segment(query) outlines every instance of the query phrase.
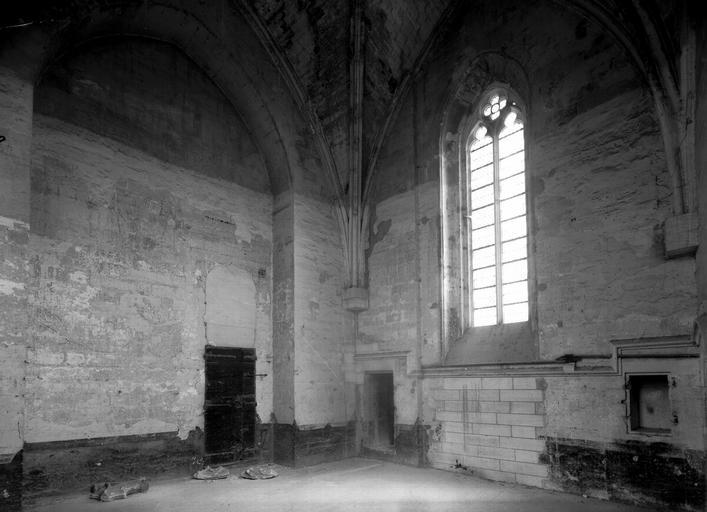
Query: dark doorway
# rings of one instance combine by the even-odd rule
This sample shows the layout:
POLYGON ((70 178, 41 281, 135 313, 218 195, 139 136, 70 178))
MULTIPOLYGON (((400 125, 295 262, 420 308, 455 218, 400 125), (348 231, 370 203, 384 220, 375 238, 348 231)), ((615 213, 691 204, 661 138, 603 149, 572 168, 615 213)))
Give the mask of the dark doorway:
POLYGON ((383 373, 367 373, 365 383, 365 395, 368 424, 367 446, 372 449, 389 450, 394 447, 394 426, 395 418, 394 395, 394 385, 392 371, 383 373))
POLYGON ((254 349, 231 348, 207 346, 205 353, 206 381, 204 414, 205 418, 205 456, 207 463, 223 463, 252 458, 255 454, 255 427, 256 413, 255 390, 255 356, 254 349))

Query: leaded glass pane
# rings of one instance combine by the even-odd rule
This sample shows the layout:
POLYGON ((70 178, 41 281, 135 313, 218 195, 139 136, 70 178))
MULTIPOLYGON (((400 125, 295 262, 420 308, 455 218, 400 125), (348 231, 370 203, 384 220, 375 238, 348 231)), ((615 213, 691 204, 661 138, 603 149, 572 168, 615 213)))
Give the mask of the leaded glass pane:
POLYGON ((470 186, 472 190, 478 189, 479 188, 493 183, 494 175, 493 165, 487 165, 471 172, 470 186))
POLYGON ((525 173, 522 173, 500 181, 500 198, 501 200, 509 198, 525 192, 525 173))
POLYGON ((527 281, 516 282, 518 283, 506 284, 502 285, 502 299, 504 305, 528 301, 528 290, 527 281))
POLYGON ((500 160, 499 165, 499 176, 501 180, 524 171, 524 151, 521 151, 500 160))
POLYGON ((486 288, 478 289, 473 289, 473 304, 475 308, 482 308, 494 306, 496 305, 496 286, 486 288))
POLYGON ((487 136, 480 141, 476 141, 472 144, 469 156, 469 170, 473 170, 493 163, 493 149, 492 138, 487 136))
POLYGON ((506 241, 525 236, 526 234, 526 216, 521 216, 501 223, 501 233, 502 241, 506 241))
POLYGON ((472 229, 477 229, 486 226, 494 224, 495 212, 494 205, 490 205, 485 207, 472 211, 470 215, 471 219, 471 225, 472 229))
POLYGON ((488 267, 483 269, 473 271, 473 287, 474 289, 487 287, 495 285, 496 281, 496 276, 495 267, 488 267))
POLYGON ((526 302, 510 305, 503 305, 503 323, 514 323, 523 322, 528 320, 528 303, 526 302))
POLYGON ((487 246, 495 244, 495 226, 489 226, 483 228, 472 231, 472 248, 477 249, 487 246))
POLYGON ((527 280, 528 272, 528 267, 526 258, 512 262, 503 264, 502 267, 502 281, 504 284, 519 281, 527 280))
POLYGON ((494 203, 494 189, 493 184, 476 190, 471 192, 471 208, 476 209, 494 203))
POLYGON ((502 262, 507 262, 515 260, 527 258, 527 238, 523 237, 518 239, 502 243, 501 250, 502 262))
POLYGON ((522 215, 525 215, 526 211, 526 197, 524 193, 520 195, 500 202, 500 216, 502 221, 505 220, 522 215))
POLYGON ((504 94, 494 93, 482 110, 485 119, 474 129, 468 155, 468 183, 469 201, 467 205, 471 260, 472 313, 474 326, 495 325, 501 318, 504 323, 528 321, 528 299, 527 208, 524 141, 524 128, 519 110, 504 94), (502 304, 498 304, 497 287, 501 287, 502 304), (500 268, 495 265, 499 258, 501 262, 500 268), (494 164, 494 154, 499 160, 494 164), (501 240, 496 239, 500 230, 501 240), (495 213, 499 209, 500 219, 495 213))
POLYGON ((495 325, 497 322, 497 315, 495 306, 490 308, 478 309, 474 309, 473 316, 473 325, 477 327, 495 325))
POLYGON ((499 158, 503 158, 510 155, 518 152, 524 149, 524 143, 523 130, 521 129, 509 134, 504 134, 505 129, 501 133, 498 144, 499 148, 499 158))
POLYGON ((472 251, 472 268, 477 269, 493 265, 495 264, 495 246, 488 247, 472 251))

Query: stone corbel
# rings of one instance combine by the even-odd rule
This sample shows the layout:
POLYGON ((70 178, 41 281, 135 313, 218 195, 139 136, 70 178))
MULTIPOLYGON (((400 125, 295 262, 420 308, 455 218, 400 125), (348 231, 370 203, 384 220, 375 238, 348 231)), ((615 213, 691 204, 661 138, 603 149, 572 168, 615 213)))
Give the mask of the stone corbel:
POLYGON ((664 242, 665 258, 668 259, 695 254, 699 245, 699 220, 697 212, 691 212, 673 216, 666 220, 664 226, 664 242))
POLYGON ((343 301, 345 309, 352 312, 358 312, 367 310, 369 305, 368 292, 368 288, 358 287, 344 288, 343 301))

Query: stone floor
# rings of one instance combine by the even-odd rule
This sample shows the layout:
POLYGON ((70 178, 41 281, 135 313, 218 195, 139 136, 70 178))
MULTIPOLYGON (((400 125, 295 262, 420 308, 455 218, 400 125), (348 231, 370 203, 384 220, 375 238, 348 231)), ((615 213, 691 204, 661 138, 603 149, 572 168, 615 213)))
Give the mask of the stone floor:
POLYGON ((124 500, 106 503, 90 500, 87 494, 42 499, 26 509, 36 512, 158 512, 285 511, 289 512, 340 511, 378 511, 435 512, 448 511, 483 512, 635 512, 646 509, 520 486, 491 482, 470 476, 430 469, 423 469, 357 458, 300 469, 279 468, 280 476, 274 479, 253 481, 231 476, 228 480, 200 481, 187 479, 160 481, 153 484, 147 493, 130 496, 124 500))

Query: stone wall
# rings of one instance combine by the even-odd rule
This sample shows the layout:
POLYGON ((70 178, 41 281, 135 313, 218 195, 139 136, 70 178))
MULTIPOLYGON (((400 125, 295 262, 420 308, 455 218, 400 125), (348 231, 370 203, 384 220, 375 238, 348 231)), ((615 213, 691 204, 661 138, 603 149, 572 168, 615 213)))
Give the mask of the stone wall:
POLYGON ((33 88, 31 82, 21 75, 0 65, 0 112, 5 122, 4 133, 5 139, 0 145, 0 212, 0 507, 10 511, 21 510, 22 492, 22 455, 21 450, 23 442, 26 344, 26 331, 29 321, 27 307, 29 268, 27 264, 29 235, 29 193, 30 140, 32 129, 32 98, 33 88))
POLYGON ((295 422, 301 427, 313 426, 322 427, 329 423, 336 426, 346 425, 353 416, 353 410, 348 409, 345 397, 344 372, 344 352, 351 342, 350 331, 353 316, 342 312, 342 250, 339 238, 331 236, 338 231, 334 206, 314 199, 295 196, 295 202, 295 307, 294 389, 295 397, 295 422))
POLYGON ((151 452, 161 462, 142 471, 159 473, 169 468, 187 470, 201 449, 205 378, 204 345, 255 347, 257 358, 256 398, 261 419, 272 414, 272 203, 267 172, 245 125, 217 88, 187 59, 168 44, 131 40, 91 48, 52 67, 38 90, 32 137, 32 188, 29 250, 31 324, 28 356, 24 463, 27 488, 33 492, 55 489, 66 484, 60 473, 68 471, 84 483, 108 471, 113 479, 140 469, 139 461, 129 453, 151 452), (72 449, 86 454, 72 462, 61 454, 72 449), (58 465, 49 462, 57 457, 66 463, 58 465))
POLYGON ((697 359, 663 359, 622 360, 621 371, 578 369, 564 363, 537 363, 511 369, 507 367, 430 368, 425 371, 423 415, 429 441, 428 460, 433 467, 509 482, 652 506, 669 506, 676 510, 701 510, 704 503, 704 450, 701 436, 703 419, 694 413, 694 404, 699 402, 702 392, 697 373, 697 359), (629 392, 625 375, 635 372, 668 373, 671 382, 669 414, 675 419, 668 432, 640 432, 630 428, 629 392))
POLYGON ((688 425, 675 424, 669 435, 652 437, 630 431, 626 418, 626 374, 659 373, 676 376, 678 384, 671 392, 671 405, 677 410, 689 403, 703 403, 697 349, 691 338, 698 305, 694 257, 667 260, 663 249, 663 223, 673 215, 672 187, 657 116, 648 89, 621 46, 599 25, 547 2, 502 2, 461 8, 418 75, 380 154, 373 185, 368 263, 371 309, 359 315, 358 360, 394 352, 407 353, 407 370, 396 375, 396 405, 409 416, 412 410, 428 430, 430 463, 439 468, 470 470, 491 478, 580 492, 560 475, 563 461, 581 460, 580 451, 549 448, 554 439, 559 447, 587 443, 600 453, 611 453, 612 469, 602 468, 605 484, 597 496, 693 509, 702 503, 675 482, 659 493, 637 479, 609 489, 607 476, 652 470, 670 481, 670 471, 689 471, 695 481, 703 474, 702 461, 704 416, 702 410, 684 413, 688 425), (531 316, 526 337, 527 351, 507 350, 505 338, 474 336, 473 329, 465 329, 459 307, 462 211, 455 201, 459 180, 445 156, 463 153, 463 129, 484 90, 495 82, 511 88, 521 95, 526 113, 526 163, 530 209, 531 316), (616 342, 684 338, 687 348, 642 353, 629 361, 618 356, 616 342), (542 380, 529 403, 510 399, 515 382, 528 384, 542 380), (521 371, 507 366, 520 360, 525 364, 558 365, 556 370, 521 371), (558 368, 577 357, 594 358, 577 371, 558 368), (421 386, 421 395, 397 391, 421 386), (498 385, 484 390, 484 379, 498 385))
MULTIPOLYGON (((206 277, 218 266, 246 271, 251 277, 252 308, 241 313, 256 318, 249 332, 233 329, 230 345, 256 346, 259 358, 257 373, 270 374, 270 266, 269 197, 246 192, 235 184, 211 183, 185 170, 167 166, 130 149, 61 122, 37 116, 35 123, 33 161, 33 229, 30 242, 33 277, 31 303, 33 314, 28 383, 30 395, 26 408, 32 419, 26 424, 26 442, 180 430, 182 437, 201 424, 204 379, 203 350, 208 340, 205 325, 206 277), (235 228, 240 223, 248 227, 241 239, 235 228), (259 280, 258 269, 264 268, 266 277, 259 280)), ((263 417, 270 415, 271 390, 266 380, 258 399, 263 417)))
POLYGON ((546 446, 541 437, 545 423, 544 379, 528 377, 462 377, 460 378, 426 379, 424 383, 427 400, 434 399, 434 416, 430 421, 430 448, 428 454, 431 465, 439 469, 463 471, 490 479, 541 487, 548 474, 548 467, 540 460, 546 446))

